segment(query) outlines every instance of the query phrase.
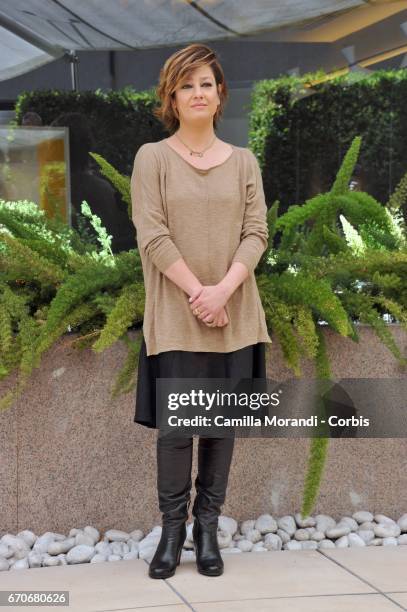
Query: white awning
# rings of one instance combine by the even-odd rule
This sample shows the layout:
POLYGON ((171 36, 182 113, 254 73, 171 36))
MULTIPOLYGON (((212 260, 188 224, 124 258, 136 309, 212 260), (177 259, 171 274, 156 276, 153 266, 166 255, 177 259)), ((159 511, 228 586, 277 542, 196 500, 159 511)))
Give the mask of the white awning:
POLYGON ((70 51, 113 50, 133 50, 166 46, 186 45, 195 42, 222 40, 239 40, 276 30, 285 26, 311 23, 325 16, 337 14, 366 4, 365 0, 240 0, 0 0, 0 80, 5 80, 29 71, 70 51))

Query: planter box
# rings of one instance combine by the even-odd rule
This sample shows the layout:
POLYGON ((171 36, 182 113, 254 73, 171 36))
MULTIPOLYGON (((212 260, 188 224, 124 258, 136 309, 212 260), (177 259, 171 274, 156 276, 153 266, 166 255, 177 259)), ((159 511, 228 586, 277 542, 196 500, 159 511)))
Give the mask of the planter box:
MULTIPOLYGON (((133 423, 135 398, 134 393, 111 400, 110 390, 125 356, 125 347, 119 342, 102 354, 71 348, 74 334, 65 336, 47 352, 39 369, 35 370, 24 393, 9 410, 0 413, 0 536, 7 532, 15 533, 27 528, 39 534, 48 530, 67 533, 70 528, 90 524, 101 530, 113 527, 129 531, 138 527, 146 530, 161 522, 156 490, 156 431, 133 423)), ((330 441, 329 454, 319 499, 314 513, 328 513, 336 518, 359 509, 381 512, 395 518, 406 512, 407 468, 407 445, 404 438, 388 439, 334 439, 330 441)), ((266 512, 279 516, 300 510, 310 439, 236 439, 227 497, 222 513, 240 520, 256 517, 266 512)), ((406 374, 368 326, 359 326, 361 343, 355 343, 325 328, 333 378, 402 378, 406 374)), ((284 364, 278 342, 274 339, 268 363, 268 377, 282 381, 292 377, 292 372, 284 364)), ((389 325, 391 332, 400 346, 405 347, 407 335, 398 325, 389 325)), ((304 364, 304 376, 315 377, 312 363, 304 364)), ((9 388, 11 377, 1 383, 2 395, 9 388)), ((196 473, 196 438, 194 438, 193 480, 196 473)))

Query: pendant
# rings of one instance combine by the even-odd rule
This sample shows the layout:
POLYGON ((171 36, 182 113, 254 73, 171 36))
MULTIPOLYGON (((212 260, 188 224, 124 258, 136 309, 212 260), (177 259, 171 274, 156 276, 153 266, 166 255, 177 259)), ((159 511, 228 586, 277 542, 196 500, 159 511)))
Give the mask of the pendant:
POLYGON ((203 157, 203 153, 201 152, 196 152, 190 151, 190 155, 192 156, 193 155, 200 157, 203 157))

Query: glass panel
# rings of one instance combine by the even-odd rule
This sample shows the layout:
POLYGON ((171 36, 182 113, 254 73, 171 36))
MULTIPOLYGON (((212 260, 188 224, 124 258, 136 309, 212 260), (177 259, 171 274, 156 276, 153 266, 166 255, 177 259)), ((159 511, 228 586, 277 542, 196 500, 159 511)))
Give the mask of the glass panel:
POLYGON ((58 216, 71 225, 70 187, 69 178, 69 158, 68 129, 61 127, 8 127, 0 126, 0 198, 10 201, 27 200, 34 202, 51 218, 58 216))

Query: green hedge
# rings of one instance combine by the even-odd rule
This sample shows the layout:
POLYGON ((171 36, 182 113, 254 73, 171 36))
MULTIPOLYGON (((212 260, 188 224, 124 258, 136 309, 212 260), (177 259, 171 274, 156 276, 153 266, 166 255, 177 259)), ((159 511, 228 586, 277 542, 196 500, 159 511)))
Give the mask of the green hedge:
POLYGON ((152 106, 157 102, 154 90, 142 92, 137 92, 129 86, 119 91, 110 91, 105 93, 100 90, 79 92, 70 92, 55 90, 50 90, 23 92, 18 98, 16 106, 16 121, 20 126, 24 114, 29 111, 37 112, 41 116, 44 125, 48 125, 62 113, 71 112, 81 112, 88 118, 95 142, 93 151, 101 155, 111 163, 116 169, 125 174, 131 174, 135 153, 144 142, 160 140, 167 135, 162 125, 153 115, 151 111, 152 106))
POLYGON ((269 203, 280 200, 280 212, 285 212, 290 205, 298 204, 315 195, 328 190, 334 179, 339 164, 355 135, 361 135, 363 143, 355 173, 361 182, 360 189, 367 192, 382 203, 386 202, 405 172, 407 165, 407 70, 380 70, 363 77, 354 73, 324 81, 326 75, 323 71, 297 76, 286 76, 276 79, 259 81, 253 89, 250 119, 249 145, 258 158, 262 168, 266 198, 269 203))

